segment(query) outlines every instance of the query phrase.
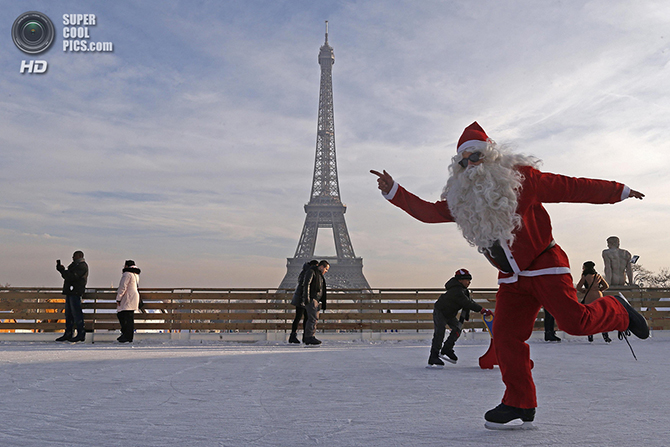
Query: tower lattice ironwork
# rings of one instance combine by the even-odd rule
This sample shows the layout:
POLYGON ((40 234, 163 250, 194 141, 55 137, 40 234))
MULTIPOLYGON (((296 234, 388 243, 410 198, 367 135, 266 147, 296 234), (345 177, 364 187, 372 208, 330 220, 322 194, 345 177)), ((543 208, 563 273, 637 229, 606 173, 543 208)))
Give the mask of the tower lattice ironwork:
POLYGON ((293 289, 297 284, 297 279, 304 263, 314 259, 318 228, 332 228, 336 255, 318 258, 328 260, 330 267, 326 280, 329 288, 346 289, 369 289, 370 287, 362 272, 362 258, 356 258, 344 217, 346 209, 340 198, 340 194, 336 159, 332 79, 332 67, 334 63, 334 50, 328 43, 328 22, 326 22, 325 44, 320 48, 318 60, 321 68, 315 163, 310 200, 304 207, 306 218, 294 257, 287 259, 287 272, 279 287, 281 289, 293 289))

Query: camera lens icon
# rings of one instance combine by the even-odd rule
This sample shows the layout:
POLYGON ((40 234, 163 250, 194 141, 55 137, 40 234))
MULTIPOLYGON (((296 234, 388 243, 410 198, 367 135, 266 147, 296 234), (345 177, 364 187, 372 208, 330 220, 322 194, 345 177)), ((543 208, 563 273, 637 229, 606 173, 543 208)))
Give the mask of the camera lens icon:
POLYGON ((44 29, 40 23, 35 21, 32 21, 23 26, 23 35, 24 39, 32 43, 37 43, 41 41, 43 37, 44 33, 44 29))
POLYGON ((37 54, 46 51, 54 41, 55 33, 55 29, 51 20, 45 14, 35 11, 22 13, 14 22, 12 29, 12 37, 15 44, 21 51, 30 54, 37 54))

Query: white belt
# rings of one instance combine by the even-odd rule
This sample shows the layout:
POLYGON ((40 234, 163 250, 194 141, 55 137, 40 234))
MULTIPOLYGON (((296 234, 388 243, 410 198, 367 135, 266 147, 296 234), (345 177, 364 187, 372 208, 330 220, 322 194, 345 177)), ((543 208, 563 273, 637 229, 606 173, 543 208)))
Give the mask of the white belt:
POLYGON ((537 270, 526 270, 516 273, 509 277, 503 278, 498 278, 498 284, 505 284, 517 282, 519 276, 530 277, 542 276, 547 275, 570 274, 570 267, 553 267, 537 270))

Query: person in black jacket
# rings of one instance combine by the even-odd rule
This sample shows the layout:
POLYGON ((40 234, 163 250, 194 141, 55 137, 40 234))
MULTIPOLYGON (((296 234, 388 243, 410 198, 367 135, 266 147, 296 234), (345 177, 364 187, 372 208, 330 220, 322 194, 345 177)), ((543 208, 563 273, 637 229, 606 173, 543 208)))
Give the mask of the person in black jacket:
POLYGON ((544 337, 545 341, 554 342, 561 342, 561 338, 556 335, 555 328, 555 318, 544 308, 544 330, 545 334, 544 337))
POLYGON ((296 307, 296 315, 292 324, 292 330, 288 342, 291 343, 301 343, 297 337, 297 331, 301 318, 303 321, 303 342, 305 338, 305 330, 308 318, 306 310, 303 304, 303 300, 304 278, 308 270, 318 264, 318 261, 314 260, 304 263, 301 273, 299 274, 298 281, 292 300, 291 304, 296 307))
POLYGON ((304 277, 303 294, 303 304, 307 313, 308 318, 304 334, 304 343, 307 345, 316 345, 321 344, 321 341, 315 338, 316 326, 318 319, 320 310, 326 310, 326 284, 324 276, 328 271, 330 266, 327 260, 322 260, 315 266, 308 270, 304 277))
POLYGON ((56 268, 64 279, 62 294, 66 295, 65 308, 66 324, 65 333, 55 341, 60 341, 83 342, 85 339, 85 333, 83 313, 81 303, 81 299, 84 293, 87 281, 89 270, 82 251, 75 251, 73 254, 73 262, 69 265, 67 269, 62 265, 60 260, 56 260, 56 268), (74 331, 75 325, 77 330, 76 336, 74 336, 74 331))
POLYGON ((434 331, 430 355, 428 362, 429 366, 444 366, 443 359, 455 364, 458 359, 453 350, 456 341, 460 336, 464 320, 469 320, 469 311, 475 311, 484 314, 490 314, 489 310, 483 308, 471 299, 467 287, 471 284, 472 276, 466 269, 459 269, 451 279, 445 284, 446 292, 439 297, 435 304, 433 313, 434 331), (451 332, 447 339, 442 345, 447 325, 451 328, 451 332), (459 310, 462 310, 460 319, 455 318, 459 310))

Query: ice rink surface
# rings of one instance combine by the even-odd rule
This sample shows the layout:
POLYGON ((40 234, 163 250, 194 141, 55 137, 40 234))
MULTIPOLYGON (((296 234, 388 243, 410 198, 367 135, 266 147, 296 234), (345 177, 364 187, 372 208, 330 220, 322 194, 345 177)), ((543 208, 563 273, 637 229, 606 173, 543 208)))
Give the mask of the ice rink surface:
POLYGON ((499 369, 481 371, 477 362, 488 346, 488 341, 461 341, 455 349, 460 361, 441 370, 426 369, 429 342, 326 342, 319 348, 309 348, 269 342, 245 343, 216 342, 138 341, 132 346, 100 342, 74 345, 51 342, 0 342, 0 372, 4 386, 2 396, 0 446, 449 446, 670 446, 670 337, 631 341, 639 361, 634 360, 625 342, 617 340, 607 346, 598 335, 594 344, 581 339, 554 344, 531 341, 531 355, 535 362, 534 376, 538 391, 537 430, 505 432, 485 430, 483 413, 499 404, 503 390, 499 369))

